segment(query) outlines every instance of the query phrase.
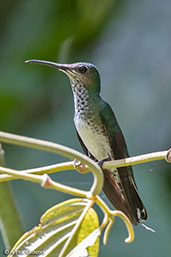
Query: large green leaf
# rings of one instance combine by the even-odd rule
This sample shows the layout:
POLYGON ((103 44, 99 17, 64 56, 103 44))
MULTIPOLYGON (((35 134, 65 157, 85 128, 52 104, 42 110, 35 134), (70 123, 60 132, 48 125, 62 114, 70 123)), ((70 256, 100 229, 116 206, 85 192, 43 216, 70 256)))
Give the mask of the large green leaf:
POLYGON ((99 224, 98 217, 96 213, 93 208, 88 208, 90 201, 85 199, 72 199, 61 203, 51 208, 45 212, 41 218, 39 225, 23 235, 13 248, 11 253, 7 256, 13 256, 14 252, 16 252, 18 256, 32 256, 36 254, 40 256, 47 256, 51 257, 56 256, 90 256, 95 257, 98 255, 99 245, 99 232, 98 228, 99 224), (76 247, 81 241, 80 248, 76 247), (64 247, 66 248, 64 252, 64 247), (73 252, 70 254, 71 250, 73 252), (67 247, 64 245, 67 244, 67 247))

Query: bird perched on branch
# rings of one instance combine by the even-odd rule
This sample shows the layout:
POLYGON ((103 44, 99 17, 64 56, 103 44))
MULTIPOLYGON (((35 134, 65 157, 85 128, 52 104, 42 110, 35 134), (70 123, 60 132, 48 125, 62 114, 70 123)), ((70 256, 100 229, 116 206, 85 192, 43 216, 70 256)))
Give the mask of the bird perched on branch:
MULTIPOLYGON (((108 160, 120 159, 129 157, 125 140, 115 116, 110 106, 100 97, 100 76, 97 68, 93 64, 80 62, 71 64, 61 64, 49 61, 35 60, 29 60, 25 62, 42 64, 54 67, 65 73, 69 77, 74 99, 74 106, 75 110, 74 119, 75 126, 78 138, 84 151, 88 156, 102 165, 103 161, 108 160)), ((104 170, 103 168, 104 180, 103 190, 106 195, 115 208, 124 212, 133 224, 136 224, 147 219, 147 213, 139 195, 131 166, 115 168, 104 170)))

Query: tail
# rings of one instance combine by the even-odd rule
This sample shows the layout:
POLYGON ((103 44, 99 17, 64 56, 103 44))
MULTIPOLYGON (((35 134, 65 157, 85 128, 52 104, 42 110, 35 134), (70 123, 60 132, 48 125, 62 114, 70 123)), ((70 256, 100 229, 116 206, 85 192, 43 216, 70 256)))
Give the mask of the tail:
POLYGON ((103 190, 106 195, 115 208, 124 212, 128 217, 132 223, 136 225, 137 224, 142 221, 147 219, 147 213, 145 208, 141 200, 133 177, 128 176, 124 178, 121 174, 125 174, 125 172, 121 169, 126 169, 129 167, 125 167, 123 168, 119 168, 118 170, 120 175, 121 181, 121 187, 117 184, 113 174, 110 170, 103 170, 104 174, 104 183, 103 190))
POLYGON ((138 222, 145 221, 147 218, 148 217, 146 209, 139 195, 139 193, 137 187, 133 178, 134 177, 129 177, 129 181, 131 194, 131 197, 130 201, 132 198, 133 203, 133 207, 136 211, 137 220, 138 222))

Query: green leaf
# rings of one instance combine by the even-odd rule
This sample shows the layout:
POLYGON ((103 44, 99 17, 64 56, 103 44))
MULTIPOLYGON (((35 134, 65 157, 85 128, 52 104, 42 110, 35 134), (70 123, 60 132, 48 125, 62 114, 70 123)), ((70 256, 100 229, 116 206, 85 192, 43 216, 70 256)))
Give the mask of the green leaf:
MULTIPOLYGON (((98 251, 97 250, 99 247, 99 238, 97 239, 98 236, 100 236, 100 233, 98 229, 95 231, 94 230, 99 227, 99 224, 98 217, 94 209, 92 208, 90 208, 87 213, 82 223, 81 224, 78 236, 78 243, 82 242, 82 240, 86 238, 87 239, 82 246, 81 250, 79 251, 81 252, 89 246, 88 251, 89 256, 94 257, 95 257, 98 255, 98 251), (90 233, 94 231, 95 233, 93 234, 90 233), (85 237, 89 236, 89 238, 87 238, 85 237), (92 243, 93 241, 93 245, 92 243)), ((81 257, 80 253, 78 256, 80 256, 81 257)), ((85 254, 84 256, 86 256, 85 254)))
POLYGON ((56 256, 70 256, 74 257, 78 256, 81 257, 84 252, 84 256, 90 256, 94 257, 98 256, 99 244, 99 237, 100 233, 98 229, 99 225, 98 217, 94 209, 90 208, 91 202, 90 200, 83 199, 79 199, 75 198, 61 203, 51 208, 45 212, 42 216, 40 220, 41 223, 30 231, 24 234, 15 245, 12 250, 12 251, 8 256, 13 256, 14 252, 16 252, 18 256, 34 256, 31 254, 42 256, 47 256, 51 257, 56 256), (79 243, 80 248, 76 247, 79 243))
POLYGON ((90 257, 88 256, 94 257, 98 256, 99 244, 100 229, 96 229, 75 247, 67 256, 68 257, 90 257))
POLYGON ((23 225, 21 221, 20 216, 16 207, 13 194, 9 182, 4 182, 6 183, 0 183, 0 228, 4 243, 6 248, 11 248, 14 244, 20 237, 23 233, 24 232, 23 227, 23 225))
MULTIPOLYGON (((0 183, 0 228, 3 240, 6 248, 11 248, 19 237, 20 237, 23 232, 23 228, 21 220, 20 221, 20 216, 16 207, 13 194, 9 183, 5 182, 7 183, 0 183)), ((5 160, 4 162, 4 157, 5 153, 2 147, 1 142, 0 145, 0 166, 4 166, 5 160)))

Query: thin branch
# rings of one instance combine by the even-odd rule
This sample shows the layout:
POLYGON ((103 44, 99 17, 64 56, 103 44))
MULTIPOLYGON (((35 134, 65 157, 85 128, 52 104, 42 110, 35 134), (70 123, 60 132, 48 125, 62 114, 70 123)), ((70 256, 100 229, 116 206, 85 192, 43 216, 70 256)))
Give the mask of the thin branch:
POLYGON ((114 221, 114 217, 117 216, 119 216, 124 222, 127 228, 128 232, 128 236, 125 240, 126 243, 129 243, 133 241, 134 239, 134 232, 133 227, 130 221, 126 215, 122 212, 117 210, 110 210, 109 208, 103 200, 98 196, 96 196, 96 204, 101 208, 105 215, 102 223, 100 226, 101 231, 106 225, 107 225, 105 232, 104 231, 104 236, 103 241, 105 245, 107 243, 108 235, 110 231, 112 225, 114 221), (108 226, 107 224, 109 222, 108 226))
POLYGON ((167 150, 169 151, 162 151, 151 153, 140 155, 133 157, 131 157, 123 159, 111 161, 108 161, 104 162, 102 167, 105 169, 110 168, 117 167, 121 167, 133 165, 139 164, 147 162, 151 162, 152 161, 165 159, 168 163, 171 162, 171 149, 167 150))
POLYGON ((77 151, 67 147, 47 141, 35 139, 23 136, 16 135, 4 132, 0 132, 0 142, 3 142, 22 146, 34 148, 51 152, 56 153, 69 158, 72 159, 77 159, 83 163, 83 164, 88 165, 94 176, 94 181, 90 191, 92 195, 96 195, 99 194, 103 186, 104 176, 103 178, 103 173, 101 169, 98 165, 97 163, 96 163, 88 157, 83 154, 82 154, 77 151))
MULTIPOLYGON (((75 169, 74 161, 69 161, 71 162, 65 162, 57 164, 54 164, 46 166, 35 168, 30 169, 20 170, 20 172, 30 174, 36 174, 38 175, 49 174, 57 172, 70 170, 75 169)), ((18 179, 19 178, 11 175, 4 174, 0 174, 0 182, 6 182, 6 181, 18 179)))
POLYGON ((16 171, 8 168, 0 167, 0 173, 4 173, 15 176, 15 177, 29 181, 35 182, 41 184, 43 188, 44 187, 49 188, 57 190, 77 196, 87 198, 91 198, 91 193, 88 191, 86 191, 70 187, 56 182, 51 179, 50 178, 47 174, 42 175, 28 174, 25 173, 20 171, 16 171))
MULTIPOLYGON (((118 160, 108 161, 104 162, 102 168, 107 169, 115 167, 122 167, 131 165, 135 165, 152 161, 160 160, 164 160, 165 159, 169 164, 171 161, 171 149, 167 150, 169 151, 163 151, 145 154, 127 158, 118 160)), ((68 162, 64 162, 62 163, 45 166, 31 169, 22 170, 20 171, 29 174, 35 174, 40 175, 45 174, 49 174, 57 172, 70 170, 75 169, 79 172, 83 174, 89 172, 90 170, 87 165, 83 165, 81 162, 77 163, 75 161, 72 161, 68 162)), ((11 180, 17 179, 19 178, 11 175, 4 174, 0 174, 0 182, 3 182, 11 180)))
MULTIPOLYGON (((101 190, 103 182, 103 176, 101 171, 97 164, 90 159, 86 156, 78 152, 67 147, 62 146, 57 144, 41 140, 34 139, 26 137, 14 135, 9 133, 0 132, 0 141, 13 144, 36 148, 53 152, 66 156, 73 159, 76 158, 80 160, 78 164, 74 161, 51 165, 37 168, 24 170, 20 171, 20 172, 28 174, 48 174, 61 171, 75 169, 81 173, 85 173, 88 171, 92 170, 94 177, 94 183, 91 189, 92 194, 94 195, 98 194, 101 190)), ((171 148, 167 151, 163 151, 145 154, 118 160, 109 161, 103 162, 103 169, 107 169, 115 167, 121 167, 139 164, 152 161, 165 159, 168 163, 171 162, 171 148)), ((0 174, 0 182, 2 182, 19 178, 14 176, 5 174, 0 174)))
POLYGON ((114 216, 119 216, 124 222, 127 228, 129 236, 125 239, 126 244, 127 243, 131 243, 134 239, 135 235, 134 237, 134 232, 133 227, 129 219, 128 218, 122 211, 114 210, 115 211, 111 211, 111 214, 114 216))

